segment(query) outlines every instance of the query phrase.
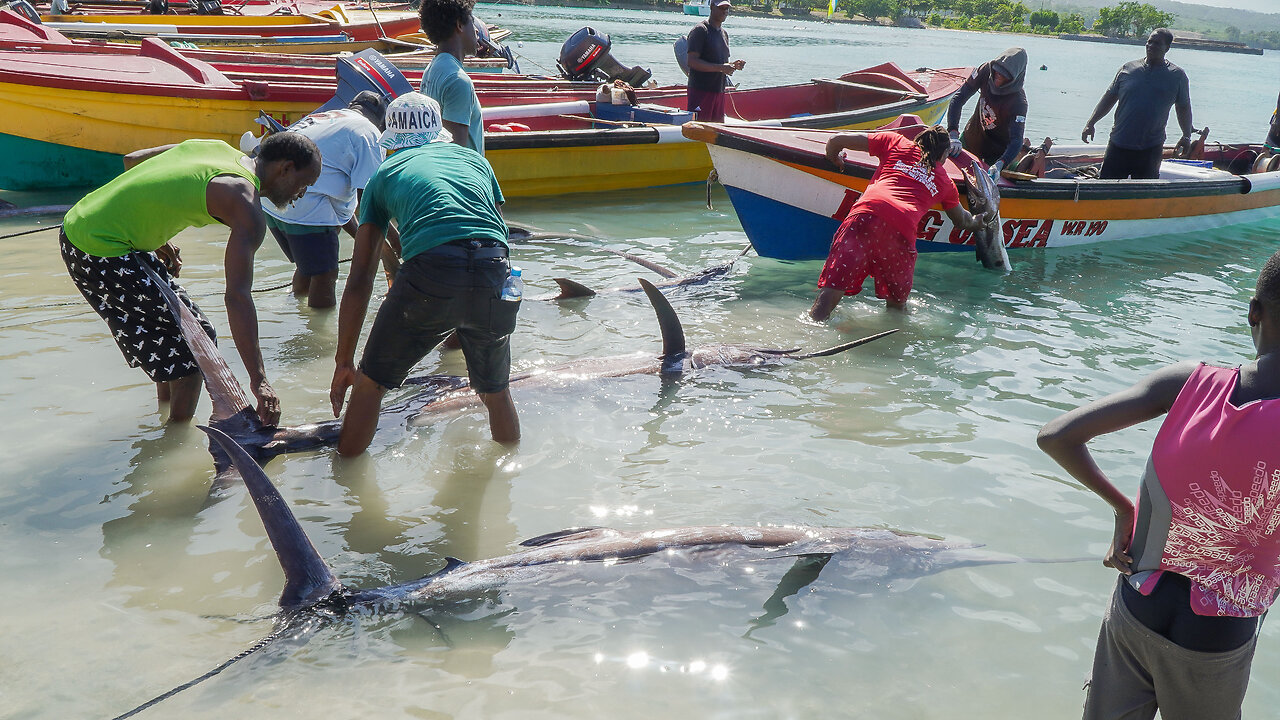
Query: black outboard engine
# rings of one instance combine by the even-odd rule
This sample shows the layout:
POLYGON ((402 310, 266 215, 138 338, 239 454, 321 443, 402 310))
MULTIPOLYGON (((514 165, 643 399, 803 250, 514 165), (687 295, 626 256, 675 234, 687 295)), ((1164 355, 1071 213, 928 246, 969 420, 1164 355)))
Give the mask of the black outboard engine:
MULTIPOLYGON (((189 0, 189 8, 191 12, 200 15, 223 15, 224 13, 220 0, 189 0)), ((166 4, 168 0, 164 0, 166 4)))
POLYGON ((520 73, 518 64, 511 49, 498 43, 491 38, 485 22, 473 15, 473 27, 476 33, 477 45, 476 56, 482 58, 501 58, 507 60, 507 68, 512 69, 516 74, 520 73))
POLYGON ((618 63, 609 53, 611 45, 610 36, 598 34, 592 27, 584 27, 573 34, 563 45, 557 65, 565 78, 571 80, 611 81, 620 79, 633 87, 639 87, 651 78, 652 74, 649 70, 638 66, 629 68, 618 63))

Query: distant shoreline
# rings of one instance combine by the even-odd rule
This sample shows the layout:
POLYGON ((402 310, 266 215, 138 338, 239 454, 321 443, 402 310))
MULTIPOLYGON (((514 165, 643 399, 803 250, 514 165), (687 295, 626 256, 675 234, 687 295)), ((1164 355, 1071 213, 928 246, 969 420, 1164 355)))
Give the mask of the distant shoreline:
MULTIPOLYGON (((683 5, 653 5, 638 1, 610 0, 602 4, 584 3, 580 0, 538 0, 534 2, 522 2, 518 0, 508 0, 504 2, 488 2, 494 5, 549 6, 585 9, 623 9, 683 13, 683 5)), ((744 6, 734 6, 733 14, 738 16, 809 21, 823 23, 835 23, 887 27, 905 27, 909 29, 917 29, 910 26, 885 25, 873 20, 862 18, 835 17, 827 18, 817 11, 792 14, 784 14, 776 10, 769 13, 756 11, 744 6)), ((1048 35, 1000 30, 974 30, 964 29, 965 32, 990 33, 1036 37, 1054 38, 1062 40, 1132 45, 1143 45, 1146 39, 1118 38, 1096 35, 1068 34, 1048 35)), ((1251 47, 1240 43, 1229 43, 1224 41, 1177 38, 1174 44, 1179 48, 1254 55, 1264 55, 1263 49, 1251 47)), ((950 28, 924 26, 920 29, 950 30, 950 28)), ((701 16, 687 15, 691 19, 701 20, 701 16)))
MULTIPOLYGON (((1263 48, 1255 48, 1239 43, 1230 43, 1222 41, 1181 38, 1175 37, 1174 47, 1181 49, 1193 49, 1254 55, 1264 55, 1263 48)), ((1110 44, 1139 45, 1145 44, 1145 39, 1127 38, 1117 38, 1093 35, 1059 34, 1057 39, 1076 41, 1096 42, 1110 44)))

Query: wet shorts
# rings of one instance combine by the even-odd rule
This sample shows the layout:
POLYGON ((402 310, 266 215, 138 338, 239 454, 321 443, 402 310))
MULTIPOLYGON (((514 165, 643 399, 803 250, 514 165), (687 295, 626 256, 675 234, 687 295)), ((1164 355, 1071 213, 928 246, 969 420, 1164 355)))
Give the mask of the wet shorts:
POLYGON ((286 257, 295 264, 300 275, 308 277, 334 272, 338 269, 339 259, 339 227, 333 227, 300 225, 281 221, 269 215, 265 215, 267 225, 286 257))
POLYGON ((818 282, 818 288, 833 287, 843 289, 846 295, 856 295, 869 275, 874 277, 875 294, 879 298, 901 303, 906 301, 911 291, 917 252, 914 238, 908 238, 870 211, 854 211, 839 227, 818 282))
POLYGON ((721 92, 701 90, 690 87, 687 90, 687 108, 691 111, 696 113, 696 120, 703 122, 723 122, 725 117, 725 108, 726 92, 721 92))
POLYGON ((1143 625, 1127 607, 1122 594, 1121 575, 1101 627, 1083 716, 1085 720, 1131 720, 1154 717, 1157 707, 1163 720, 1239 719, 1257 640, 1253 637, 1240 647, 1223 652, 1199 652, 1184 648, 1143 625))
POLYGON ((458 241, 414 255, 403 264, 374 321, 359 365, 362 373, 386 389, 400 388, 411 369, 450 333, 456 329, 466 361, 471 389, 478 393, 496 393, 507 389, 510 375, 510 335, 515 328, 520 301, 501 301, 499 293, 511 270, 505 249, 499 242, 476 248, 470 258, 463 249, 472 241, 458 241))
POLYGON ((163 296, 142 269, 139 263, 147 263, 193 313, 211 339, 216 339, 216 333, 207 319, 182 288, 172 279, 160 260, 153 253, 135 252, 117 257, 101 257, 88 255, 71 244, 65 235, 60 235, 61 252, 73 282, 98 314, 106 321, 120 350, 131 367, 141 367, 154 382, 165 382, 198 373, 198 366, 163 296))

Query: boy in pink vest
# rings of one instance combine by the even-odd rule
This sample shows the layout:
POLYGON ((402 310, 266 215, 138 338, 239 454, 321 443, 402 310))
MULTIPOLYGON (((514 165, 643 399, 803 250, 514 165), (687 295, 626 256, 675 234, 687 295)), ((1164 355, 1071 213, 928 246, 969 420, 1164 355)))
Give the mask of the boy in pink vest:
POLYGON ((1258 356, 1238 369, 1186 362, 1160 369, 1131 388, 1062 415, 1042 428, 1037 442, 1057 463, 1110 504, 1115 512, 1114 536, 1103 564, 1121 572, 1100 632, 1084 714, 1085 719, 1154 717, 1157 708, 1164 718, 1240 718, 1261 616, 1274 601, 1280 581, 1280 365, 1280 256, 1278 252, 1263 266, 1247 316, 1258 356), (1166 414, 1154 442, 1135 505, 1112 484, 1095 463, 1085 445, 1091 438, 1166 414))

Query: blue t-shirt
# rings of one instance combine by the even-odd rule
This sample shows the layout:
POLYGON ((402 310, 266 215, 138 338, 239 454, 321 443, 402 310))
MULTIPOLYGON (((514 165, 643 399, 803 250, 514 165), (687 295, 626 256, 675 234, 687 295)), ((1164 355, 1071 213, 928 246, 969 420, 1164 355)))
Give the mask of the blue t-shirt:
POLYGON ((459 61, 452 54, 440 53, 431 62, 421 81, 421 92, 437 101, 441 107, 442 118, 447 121, 469 126, 469 135, 467 146, 479 153, 484 155, 483 119, 480 104, 472 81, 459 61))
POLYGON ((1146 150, 1163 144, 1166 138, 1165 132, 1171 107, 1178 102, 1189 102, 1189 82, 1184 70, 1167 61, 1159 67, 1147 67, 1144 60, 1136 60, 1121 66, 1108 91, 1118 96, 1114 124, 1108 141, 1121 149, 1146 150))
POLYGON ((450 241, 466 239, 484 239, 507 243, 508 230, 497 208, 504 198, 492 169, 484 157, 472 150, 452 143, 438 142, 398 151, 385 160, 366 187, 360 207, 360 223, 373 223, 384 230, 393 219, 399 229, 403 260, 450 241))

